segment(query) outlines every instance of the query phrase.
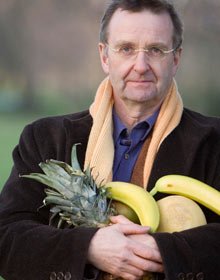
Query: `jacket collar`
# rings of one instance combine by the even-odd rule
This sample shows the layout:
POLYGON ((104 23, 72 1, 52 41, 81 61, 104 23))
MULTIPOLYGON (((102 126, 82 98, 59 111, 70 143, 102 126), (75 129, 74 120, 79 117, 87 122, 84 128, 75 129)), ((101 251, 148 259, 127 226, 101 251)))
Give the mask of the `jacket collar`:
POLYGON ((77 155, 81 168, 83 168, 86 149, 90 131, 92 126, 92 119, 91 115, 87 112, 86 114, 79 114, 79 116, 75 115, 71 115, 64 118, 63 123, 64 128, 66 136, 66 151, 69 155, 66 155, 67 161, 70 162, 71 160, 71 150, 73 145, 76 144, 81 144, 77 149, 77 155))

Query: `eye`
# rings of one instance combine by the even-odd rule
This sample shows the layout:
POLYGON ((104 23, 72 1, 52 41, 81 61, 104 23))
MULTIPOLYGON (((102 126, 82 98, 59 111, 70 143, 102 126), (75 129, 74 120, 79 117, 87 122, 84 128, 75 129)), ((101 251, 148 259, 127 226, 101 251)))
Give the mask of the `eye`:
POLYGON ((150 47, 148 50, 150 56, 157 57, 162 57, 164 54, 163 50, 158 47, 152 46, 154 47, 150 47))
POLYGON ((119 47, 119 53, 120 53, 127 56, 132 55, 134 52, 134 48, 131 46, 126 45, 124 46, 119 47))

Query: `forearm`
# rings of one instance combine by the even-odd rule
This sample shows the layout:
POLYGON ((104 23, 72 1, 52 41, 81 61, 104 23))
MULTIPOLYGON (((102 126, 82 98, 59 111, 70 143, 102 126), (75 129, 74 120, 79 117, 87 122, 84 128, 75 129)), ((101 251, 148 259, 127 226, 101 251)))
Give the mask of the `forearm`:
POLYGON ((81 228, 73 229, 59 229, 49 226, 40 224, 30 220, 25 220, 23 221, 19 221, 0 226, 0 250, 1 254, 0 263, 0 273, 6 280, 15 279, 31 280, 45 279, 49 279, 51 273, 54 272, 70 273, 74 279, 83 279, 84 271, 87 259, 87 253, 89 242, 96 230, 96 229, 81 228))
POLYGON ((219 238, 220 232, 220 224, 209 224, 204 226, 173 234, 167 233, 157 233, 153 235, 158 245, 163 261, 165 272, 166 277, 169 279, 173 279, 182 273, 186 274, 190 273, 194 275, 199 275, 205 279, 214 280, 220 278, 220 271, 219 273, 220 262, 219 258, 220 244, 219 238))
POLYGON ((45 195, 43 186, 34 182, 27 182, 19 177, 14 170, 0 196, 0 273, 6 280, 21 279, 28 280, 49 279, 51 273, 54 272, 70 273, 76 279, 82 279, 87 259, 87 252, 90 240, 96 231, 94 228, 84 228, 58 229, 49 225, 49 209, 44 207, 42 209, 43 199, 45 195))

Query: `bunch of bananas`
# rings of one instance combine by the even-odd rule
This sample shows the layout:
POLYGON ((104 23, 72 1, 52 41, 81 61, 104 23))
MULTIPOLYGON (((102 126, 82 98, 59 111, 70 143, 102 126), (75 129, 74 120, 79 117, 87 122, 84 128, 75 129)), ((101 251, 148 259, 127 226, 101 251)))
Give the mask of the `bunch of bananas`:
POLYGON ((178 231, 201 225, 206 224, 206 219, 201 209, 197 203, 198 203, 208 208, 219 215, 220 215, 220 192, 208 185, 200 181, 190 177, 181 175, 167 175, 160 178, 156 183, 153 189, 149 192, 138 186, 130 183, 118 182, 108 182, 105 186, 108 190, 109 195, 112 199, 123 203, 133 210, 138 217, 140 224, 150 226, 152 232, 159 231, 165 231, 169 232, 178 231), (171 195, 156 202, 153 196, 158 192, 170 194, 171 195))

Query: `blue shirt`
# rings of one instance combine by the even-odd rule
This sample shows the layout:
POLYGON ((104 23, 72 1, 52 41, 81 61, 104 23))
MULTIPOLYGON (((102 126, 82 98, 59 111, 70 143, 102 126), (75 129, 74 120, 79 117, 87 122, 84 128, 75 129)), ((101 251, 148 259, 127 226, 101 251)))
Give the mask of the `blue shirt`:
POLYGON ((152 115, 144 121, 139 123, 132 129, 130 134, 124 124, 121 121, 113 109, 113 117, 114 131, 113 135, 115 151, 113 167, 113 181, 120 181, 129 182, 131 178, 132 172, 136 161, 143 144, 152 128, 158 116, 159 110, 152 115))

